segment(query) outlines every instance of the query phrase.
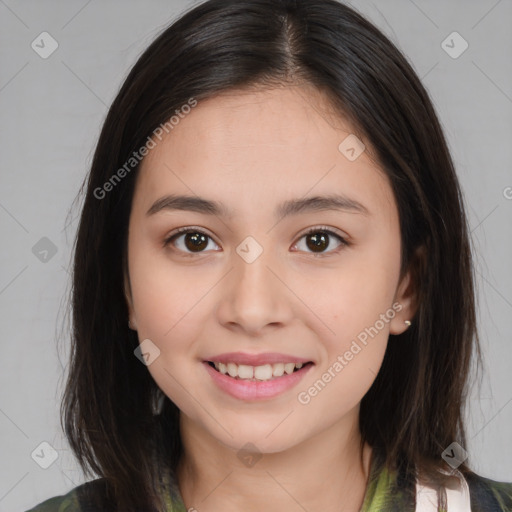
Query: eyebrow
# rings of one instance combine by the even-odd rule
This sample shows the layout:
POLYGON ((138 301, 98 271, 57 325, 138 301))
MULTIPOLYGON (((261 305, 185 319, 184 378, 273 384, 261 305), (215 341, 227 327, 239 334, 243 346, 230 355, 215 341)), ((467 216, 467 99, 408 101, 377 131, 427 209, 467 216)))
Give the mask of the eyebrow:
MULTIPOLYGON (((344 195, 336 194, 326 195, 295 199, 285 201, 278 206, 275 212, 275 216, 279 218, 283 218, 288 216, 315 211, 319 211, 338 210, 370 216, 369 210, 361 203, 344 195)), ((221 203, 196 196, 182 195, 174 195, 170 194, 162 197, 155 201, 146 213, 147 217, 162 211, 172 211, 177 210, 194 212, 228 218, 232 218, 234 214, 221 203)))

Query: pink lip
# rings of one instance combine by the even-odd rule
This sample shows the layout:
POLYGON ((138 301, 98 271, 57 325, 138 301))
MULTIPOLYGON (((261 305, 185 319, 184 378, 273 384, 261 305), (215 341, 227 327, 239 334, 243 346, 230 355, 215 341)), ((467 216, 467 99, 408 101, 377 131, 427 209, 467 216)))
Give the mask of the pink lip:
POLYGON ((227 363, 230 362, 240 365, 240 364, 252 366, 260 366, 265 364, 284 363, 306 363, 311 361, 311 360, 285 354, 277 353, 269 353, 251 354, 240 352, 233 352, 229 353, 226 353, 204 359, 207 361, 227 363))
MULTIPOLYGON (((272 398, 292 388, 303 378, 314 364, 309 364, 289 375, 285 374, 267 381, 243 380, 230 377, 228 374, 225 375, 219 372, 205 361, 203 364, 206 370, 220 389, 231 396, 240 400, 251 401, 263 400, 272 398)), ((277 362, 289 361, 287 362, 294 362, 288 359, 281 359, 277 362)), ((236 362, 229 358, 222 361, 236 362)), ((222 357, 227 356, 225 353, 222 357)), ((295 362, 303 362, 302 360, 295 362)))

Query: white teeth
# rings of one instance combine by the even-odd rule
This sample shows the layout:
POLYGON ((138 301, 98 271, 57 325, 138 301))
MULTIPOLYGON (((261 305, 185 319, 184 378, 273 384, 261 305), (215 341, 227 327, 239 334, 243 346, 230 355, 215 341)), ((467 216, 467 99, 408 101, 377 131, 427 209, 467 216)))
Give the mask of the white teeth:
POLYGON ((238 365, 231 362, 225 363, 215 362, 214 365, 217 370, 224 375, 227 374, 231 377, 247 380, 255 379, 261 381, 267 381, 273 378, 293 373, 295 369, 299 369, 303 367, 304 363, 283 363, 267 364, 254 367, 249 365, 238 365))
POLYGON ((233 377, 237 377, 238 375, 238 368, 236 364, 232 363, 228 363, 227 365, 227 369, 230 376, 233 377))
POLYGON ((267 364, 262 366, 258 366, 254 368, 254 377, 258 380, 268 380, 272 377, 273 373, 273 369, 271 365, 267 364))
POLYGON ((277 363, 273 365, 273 376, 278 377, 282 376, 284 373, 284 364, 282 363, 277 363))
POLYGON ((293 371, 295 367, 295 364, 293 363, 286 363, 284 366, 284 370, 286 374, 291 374, 293 371))
POLYGON ((254 375, 254 367, 246 365, 238 365, 238 377, 242 379, 252 379, 254 375))

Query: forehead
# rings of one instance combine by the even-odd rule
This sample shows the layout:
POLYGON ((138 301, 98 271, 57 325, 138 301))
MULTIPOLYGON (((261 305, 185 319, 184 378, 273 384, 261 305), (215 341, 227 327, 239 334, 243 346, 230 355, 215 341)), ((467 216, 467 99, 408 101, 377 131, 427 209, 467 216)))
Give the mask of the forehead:
POLYGON ((149 208, 155 200, 167 193, 184 193, 230 203, 235 210, 243 204, 261 209, 267 203, 269 208, 284 199, 340 192, 366 204, 371 213, 394 207, 392 192, 386 176, 368 155, 369 143, 364 141, 367 148, 357 159, 350 161, 338 148, 348 136, 354 137, 353 128, 330 104, 326 97, 311 87, 297 86, 269 90, 231 91, 200 102, 187 114, 181 116, 178 124, 156 144, 142 162, 135 196, 149 208))

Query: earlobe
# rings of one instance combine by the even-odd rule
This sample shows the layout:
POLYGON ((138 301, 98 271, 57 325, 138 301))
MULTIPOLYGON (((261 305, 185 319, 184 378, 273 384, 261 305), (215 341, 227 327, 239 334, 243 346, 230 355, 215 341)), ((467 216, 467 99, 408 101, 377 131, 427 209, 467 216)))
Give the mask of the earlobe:
POLYGON ((414 315, 411 289, 412 287, 410 271, 404 277, 398 288, 397 292, 395 296, 394 303, 398 303, 400 307, 396 308, 397 313, 390 323, 390 334, 397 335, 403 333, 410 326, 405 322, 410 320, 414 315))
POLYGON ((424 248, 420 247, 415 251, 413 260, 410 262, 409 269, 399 285, 394 299, 401 307, 390 323, 390 334, 396 335, 401 334, 409 328, 416 313, 418 307, 419 285, 419 270, 423 262, 422 259, 425 255, 424 248))

